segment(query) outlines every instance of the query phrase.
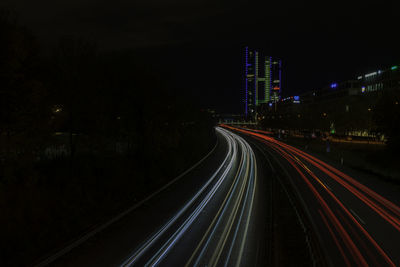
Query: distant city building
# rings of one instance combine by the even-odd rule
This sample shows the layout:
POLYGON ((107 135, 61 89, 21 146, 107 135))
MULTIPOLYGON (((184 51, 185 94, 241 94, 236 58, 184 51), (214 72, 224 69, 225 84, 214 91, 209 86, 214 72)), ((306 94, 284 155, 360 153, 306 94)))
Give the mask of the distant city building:
POLYGON ((369 93, 384 90, 389 90, 399 86, 400 74, 399 70, 399 66, 395 65, 388 69, 384 70, 379 70, 363 75, 358 76, 357 79, 361 87, 360 93, 369 93))
MULTIPOLYGON (((349 136, 375 137, 379 136, 374 120, 373 115, 374 108, 379 99, 384 95, 399 95, 400 91, 400 66, 396 65, 389 68, 375 71, 362 75, 356 76, 355 79, 341 82, 333 82, 322 88, 315 89, 296 96, 281 97, 276 105, 271 102, 258 112, 257 116, 264 120, 264 124, 272 128, 275 127, 279 128, 328 131, 332 133, 349 136)), ((399 101, 396 97, 391 105, 399 105, 399 101)))
POLYGON ((281 60, 270 57, 268 61, 267 62, 269 65, 268 70, 269 68, 270 75, 266 77, 267 81, 267 84, 269 84, 269 100, 267 101, 275 102, 279 101, 281 99, 282 77, 282 62, 281 60))
POLYGON ((245 117, 248 119, 254 119, 257 113, 258 107, 263 104, 266 104, 270 102, 277 102, 281 99, 282 79, 282 61, 278 59, 268 56, 264 56, 258 51, 245 46, 244 57, 244 76, 243 74, 244 89, 243 100, 245 117))

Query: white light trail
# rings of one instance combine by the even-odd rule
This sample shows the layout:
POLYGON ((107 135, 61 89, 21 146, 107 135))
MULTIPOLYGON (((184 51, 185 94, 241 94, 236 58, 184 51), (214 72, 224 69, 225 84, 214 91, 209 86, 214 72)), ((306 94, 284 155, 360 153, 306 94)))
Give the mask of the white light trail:
POLYGON ((228 151, 223 161, 214 173, 194 196, 166 223, 157 231, 146 240, 121 266, 130 266, 135 265, 141 257, 146 262, 145 266, 158 266, 184 235, 194 224, 199 216, 220 190, 222 184, 226 181, 228 177, 232 177, 232 184, 221 206, 194 252, 187 265, 195 259, 194 267, 207 259, 209 253, 214 252, 210 262, 209 266, 216 266, 220 260, 221 256, 226 254, 224 261, 226 266, 232 259, 231 258, 234 248, 238 249, 239 253, 235 255, 240 264, 246 241, 252 212, 256 189, 256 178, 257 174, 256 167, 255 156, 249 144, 242 138, 218 126, 217 130, 226 140, 228 144, 228 151), (234 178, 230 175, 238 160, 240 161, 234 178), (174 224, 177 229, 167 236, 167 230, 171 229, 174 224), (156 249, 154 254, 145 256, 150 249, 156 249), (177 220, 183 217, 184 220, 182 224, 176 225, 177 220), (232 237, 233 239, 231 245, 227 247, 227 240, 232 237), (222 230, 224 236, 218 236, 222 230), (227 253, 221 253, 226 249, 227 253), (160 243, 161 240, 167 240, 160 243))

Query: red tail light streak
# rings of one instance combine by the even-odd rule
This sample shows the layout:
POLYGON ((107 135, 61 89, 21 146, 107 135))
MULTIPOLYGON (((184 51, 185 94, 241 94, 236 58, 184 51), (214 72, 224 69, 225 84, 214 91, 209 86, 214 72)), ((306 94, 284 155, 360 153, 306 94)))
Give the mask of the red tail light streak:
MULTIPOLYGON (((387 248, 382 240, 382 234, 380 234, 379 242, 375 231, 363 224, 358 216, 355 217, 352 211, 339 195, 330 188, 327 184, 335 184, 335 189, 339 188, 349 194, 351 199, 358 199, 365 209, 370 209, 368 212, 372 214, 388 227, 392 227, 391 231, 400 234, 400 208, 395 204, 360 182, 323 161, 307 153, 273 138, 267 135, 269 133, 256 130, 245 130, 223 125, 223 127, 251 136, 263 143, 288 163, 298 174, 307 186, 318 202, 320 206, 319 213, 320 219, 328 232, 343 258, 343 262, 348 266, 352 265, 351 261, 358 266, 363 266, 376 265, 376 257, 389 266, 396 266, 392 257, 397 254, 396 251, 387 248)), ((389 239, 392 237, 388 236, 385 238, 389 239)))

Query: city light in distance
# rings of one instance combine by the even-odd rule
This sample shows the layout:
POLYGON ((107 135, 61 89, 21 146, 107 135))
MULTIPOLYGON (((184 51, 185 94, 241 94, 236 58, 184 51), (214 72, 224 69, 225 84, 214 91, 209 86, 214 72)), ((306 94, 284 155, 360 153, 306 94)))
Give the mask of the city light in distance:
POLYGON ((377 72, 371 72, 373 73, 366 74, 365 77, 367 78, 372 76, 377 75, 377 72))

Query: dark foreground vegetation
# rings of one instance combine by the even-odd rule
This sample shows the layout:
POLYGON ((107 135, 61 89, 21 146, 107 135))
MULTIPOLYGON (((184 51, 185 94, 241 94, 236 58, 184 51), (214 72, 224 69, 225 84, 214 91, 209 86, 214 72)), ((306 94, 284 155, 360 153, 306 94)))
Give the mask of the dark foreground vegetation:
POLYGON ((49 53, 40 53, 40 48, 31 33, 25 28, 20 26, 9 12, 2 11, 0 15, 0 221, 0 266, 26 266, 31 265, 125 208, 142 199, 177 175, 207 153, 214 144, 213 122, 207 113, 200 111, 194 103, 189 103, 179 89, 169 87, 168 79, 149 67, 140 55, 130 52, 98 52, 95 45, 75 38, 65 38, 49 53))

